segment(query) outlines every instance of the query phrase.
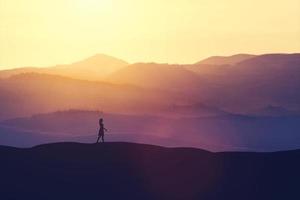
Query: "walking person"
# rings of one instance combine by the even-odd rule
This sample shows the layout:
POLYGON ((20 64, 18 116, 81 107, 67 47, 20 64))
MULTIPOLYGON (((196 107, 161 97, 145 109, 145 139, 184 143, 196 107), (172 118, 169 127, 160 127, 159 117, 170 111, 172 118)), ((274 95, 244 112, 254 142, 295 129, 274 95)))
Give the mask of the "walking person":
POLYGON ((101 117, 99 120, 99 126, 100 126, 98 134, 98 138, 96 143, 99 143, 100 138, 101 139, 103 143, 104 141, 104 132, 105 132, 109 131, 104 127, 103 119, 101 117))

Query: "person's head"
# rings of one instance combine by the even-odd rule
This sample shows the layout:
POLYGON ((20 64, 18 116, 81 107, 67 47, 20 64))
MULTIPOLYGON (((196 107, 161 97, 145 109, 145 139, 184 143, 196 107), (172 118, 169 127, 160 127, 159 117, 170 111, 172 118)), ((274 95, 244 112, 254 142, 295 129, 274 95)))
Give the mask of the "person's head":
POLYGON ((99 121, 101 123, 103 123, 103 118, 100 118, 99 121))

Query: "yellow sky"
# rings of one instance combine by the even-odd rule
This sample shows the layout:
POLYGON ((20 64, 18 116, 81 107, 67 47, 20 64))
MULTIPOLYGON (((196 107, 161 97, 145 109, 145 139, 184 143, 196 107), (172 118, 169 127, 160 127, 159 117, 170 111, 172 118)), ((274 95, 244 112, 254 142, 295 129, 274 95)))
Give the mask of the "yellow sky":
POLYGON ((259 54, 275 52, 300 52, 300 0, 207 0, 0 0, 0 69, 22 66, 50 66, 56 64, 70 63, 98 53, 102 53, 118 57, 130 62, 148 61, 176 63, 192 63, 212 55, 229 55, 239 53, 248 53, 259 54))

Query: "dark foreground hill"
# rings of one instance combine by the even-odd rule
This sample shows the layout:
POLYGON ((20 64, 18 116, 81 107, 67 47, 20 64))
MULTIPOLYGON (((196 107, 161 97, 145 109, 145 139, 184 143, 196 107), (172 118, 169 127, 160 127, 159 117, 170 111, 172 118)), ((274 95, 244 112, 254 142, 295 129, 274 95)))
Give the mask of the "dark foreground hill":
POLYGON ((165 148, 156 146, 124 143, 85 144, 72 143, 59 143, 39 146, 27 149, 20 149, 0 146, 0 199, 101 199, 182 199, 186 200, 197 199, 244 199, 300 199, 299 187, 300 175, 300 151, 292 151, 272 153, 213 153, 197 149, 185 148, 165 148))

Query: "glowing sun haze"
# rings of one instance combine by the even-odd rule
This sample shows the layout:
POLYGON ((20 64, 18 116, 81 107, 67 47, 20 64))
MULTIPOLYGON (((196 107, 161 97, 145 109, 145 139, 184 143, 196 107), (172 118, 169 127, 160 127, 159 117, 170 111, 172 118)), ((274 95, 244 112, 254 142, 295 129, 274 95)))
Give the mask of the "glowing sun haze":
POLYGON ((239 53, 246 53, 259 54, 275 52, 300 52, 300 0, 275 1, 271 0, 253 0, 249 1, 233 0, 0 0, 0 69, 23 66, 48 66, 73 62, 98 53, 103 53, 117 57, 130 62, 145 61, 150 61, 176 63, 192 63, 210 55, 229 55, 239 53))

